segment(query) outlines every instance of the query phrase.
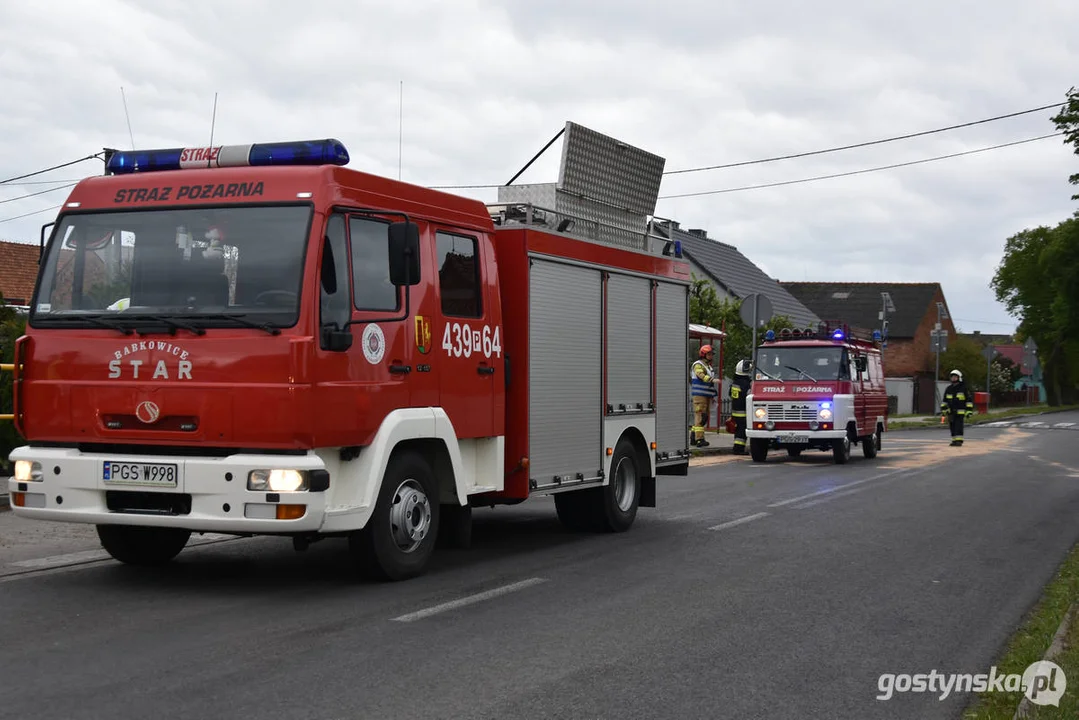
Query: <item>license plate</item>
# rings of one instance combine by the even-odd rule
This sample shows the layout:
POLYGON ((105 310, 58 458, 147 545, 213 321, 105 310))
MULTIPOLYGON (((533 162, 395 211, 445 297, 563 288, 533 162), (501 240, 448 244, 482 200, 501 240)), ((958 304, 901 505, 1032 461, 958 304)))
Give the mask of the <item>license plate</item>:
POLYGON ((779 442, 786 444, 804 444, 808 443, 808 435, 786 434, 782 434, 778 436, 779 442))
POLYGON ((105 461, 103 469, 103 479, 105 483, 116 485, 128 485, 151 486, 175 488, 178 483, 178 466, 174 464, 105 461))

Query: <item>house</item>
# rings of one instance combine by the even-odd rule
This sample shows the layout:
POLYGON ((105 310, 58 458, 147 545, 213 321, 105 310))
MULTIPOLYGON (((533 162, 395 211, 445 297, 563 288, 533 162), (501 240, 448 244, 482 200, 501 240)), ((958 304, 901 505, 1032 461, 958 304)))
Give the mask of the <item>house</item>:
POLYGON ((708 238, 706 231, 698 229, 682 230, 676 221, 655 221, 652 227, 653 232, 663 238, 681 242, 683 257, 690 263, 692 273, 698 277, 710 281, 721 300, 728 299, 737 302, 751 294, 758 293, 768 298, 772 305, 774 316, 788 316, 796 328, 817 327, 822 319, 741 253, 734 246, 708 238))
POLYGON ((1015 381, 1013 389, 1017 391, 1021 391, 1029 387, 1037 389, 1039 402, 1045 402, 1047 397, 1042 376, 1042 370, 1036 351, 1028 355, 1023 344, 1016 343, 1012 335, 984 334, 978 331, 962 335, 983 348, 990 345, 997 351, 998 355, 1011 361, 1020 371, 1020 378, 1015 381))
POLYGON ((39 247, 35 245, 0 240, 0 294, 7 305, 26 306, 30 304, 36 283, 38 271, 39 247))
POLYGON ((882 328, 881 314, 886 309, 885 292, 893 305, 885 314, 887 334, 884 350, 884 364, 889 394, 896 397, 892 412, 937 413, 936 393, 933 381, 936 370, 936 360, 931 333, 939 321, 949 340, 955 340, 957 336, 940 283, 786 282, 781 282, 784 288, 823 319, 869 330, 882 328))

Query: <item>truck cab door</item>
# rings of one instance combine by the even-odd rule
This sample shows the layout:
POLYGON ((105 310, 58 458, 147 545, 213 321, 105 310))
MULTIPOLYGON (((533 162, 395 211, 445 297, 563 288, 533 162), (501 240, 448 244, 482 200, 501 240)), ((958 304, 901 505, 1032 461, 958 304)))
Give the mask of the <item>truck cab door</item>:
POLYGON ((436 326, 431 329, 439 355, 441 405, 447 413, 459 439, 496 436, 496 399, 503 395, 495 389, 503 382, 501 315, 494 288, 494 266, 489 245, 473 232, 454 229, 437 229, 435 235, 435 254, 439 305, 436 326))
POLYGON ((870 388, 868 356, 860 352, 855 354, 852 378, 852 387, 854 394, 854 408, 857 427, 860 435, 867 432, 867 415, 866 392, 870 388))

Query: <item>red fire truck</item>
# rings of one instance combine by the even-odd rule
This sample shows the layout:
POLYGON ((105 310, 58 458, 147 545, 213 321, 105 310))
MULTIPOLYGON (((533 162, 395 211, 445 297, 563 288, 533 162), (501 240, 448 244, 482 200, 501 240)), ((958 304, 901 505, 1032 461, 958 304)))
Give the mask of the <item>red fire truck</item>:
POLYGON ((298 551, 322 537, 347 537, 356 565, 392 580, 421 574, 437 539, 468 545, 472 508, 514 503, 551 493, 560 519, 572 528, 624 532, 642 507, 654 507, 656 475, 685 475, 689 461, 686 362, 689 268, 676 251, 606 245, 474 200, 347 169, 348 152, 339 141, 324 141, 115 153, 104 176, 85 179, 74 188, 49 234, 26 332, 16 348, 15 417, 26 444, 10 454, 16 470, 9 487, 16 516, 95 524, 103 547, 116 559, 131 564, 160 564, 175 558, 194 533, 291 536, 298 551))
POLYGON ((888 398, 885 383, 879 333, 853 333, 848 325, 825 322, 817 329, 796 330, 768 331, 763 344, 757 349, 751 392, 747 400, 748 415, 747 436, 753 461, 765 462, 770 449, 785 449, 792 458, 809 448, 832 452, 835 463, 846 463, 850 457, 852 444, 860 444, 865 458, 874 458, 880 449, 882 436, 887 427, 888 398))

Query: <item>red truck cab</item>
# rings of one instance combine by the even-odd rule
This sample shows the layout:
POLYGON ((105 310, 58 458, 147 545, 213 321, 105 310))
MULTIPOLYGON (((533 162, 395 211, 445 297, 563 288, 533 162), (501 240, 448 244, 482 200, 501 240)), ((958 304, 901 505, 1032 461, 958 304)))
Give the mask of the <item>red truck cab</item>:
POLYGON ((753 461, 764 462, 770 449, 784 449, 793 458, 807 449, 830 450, 836 463, 847 463, 853 444, 861 444, 866 459, 875 457, 881 446, 881 438, 887 427, 888 401, 878 332, 867 338, 852 336, 849 326, 824 323, 820 329, 797 330, 769 331, 755 354, 751 392, 747 400, 747 436, 753 461))

